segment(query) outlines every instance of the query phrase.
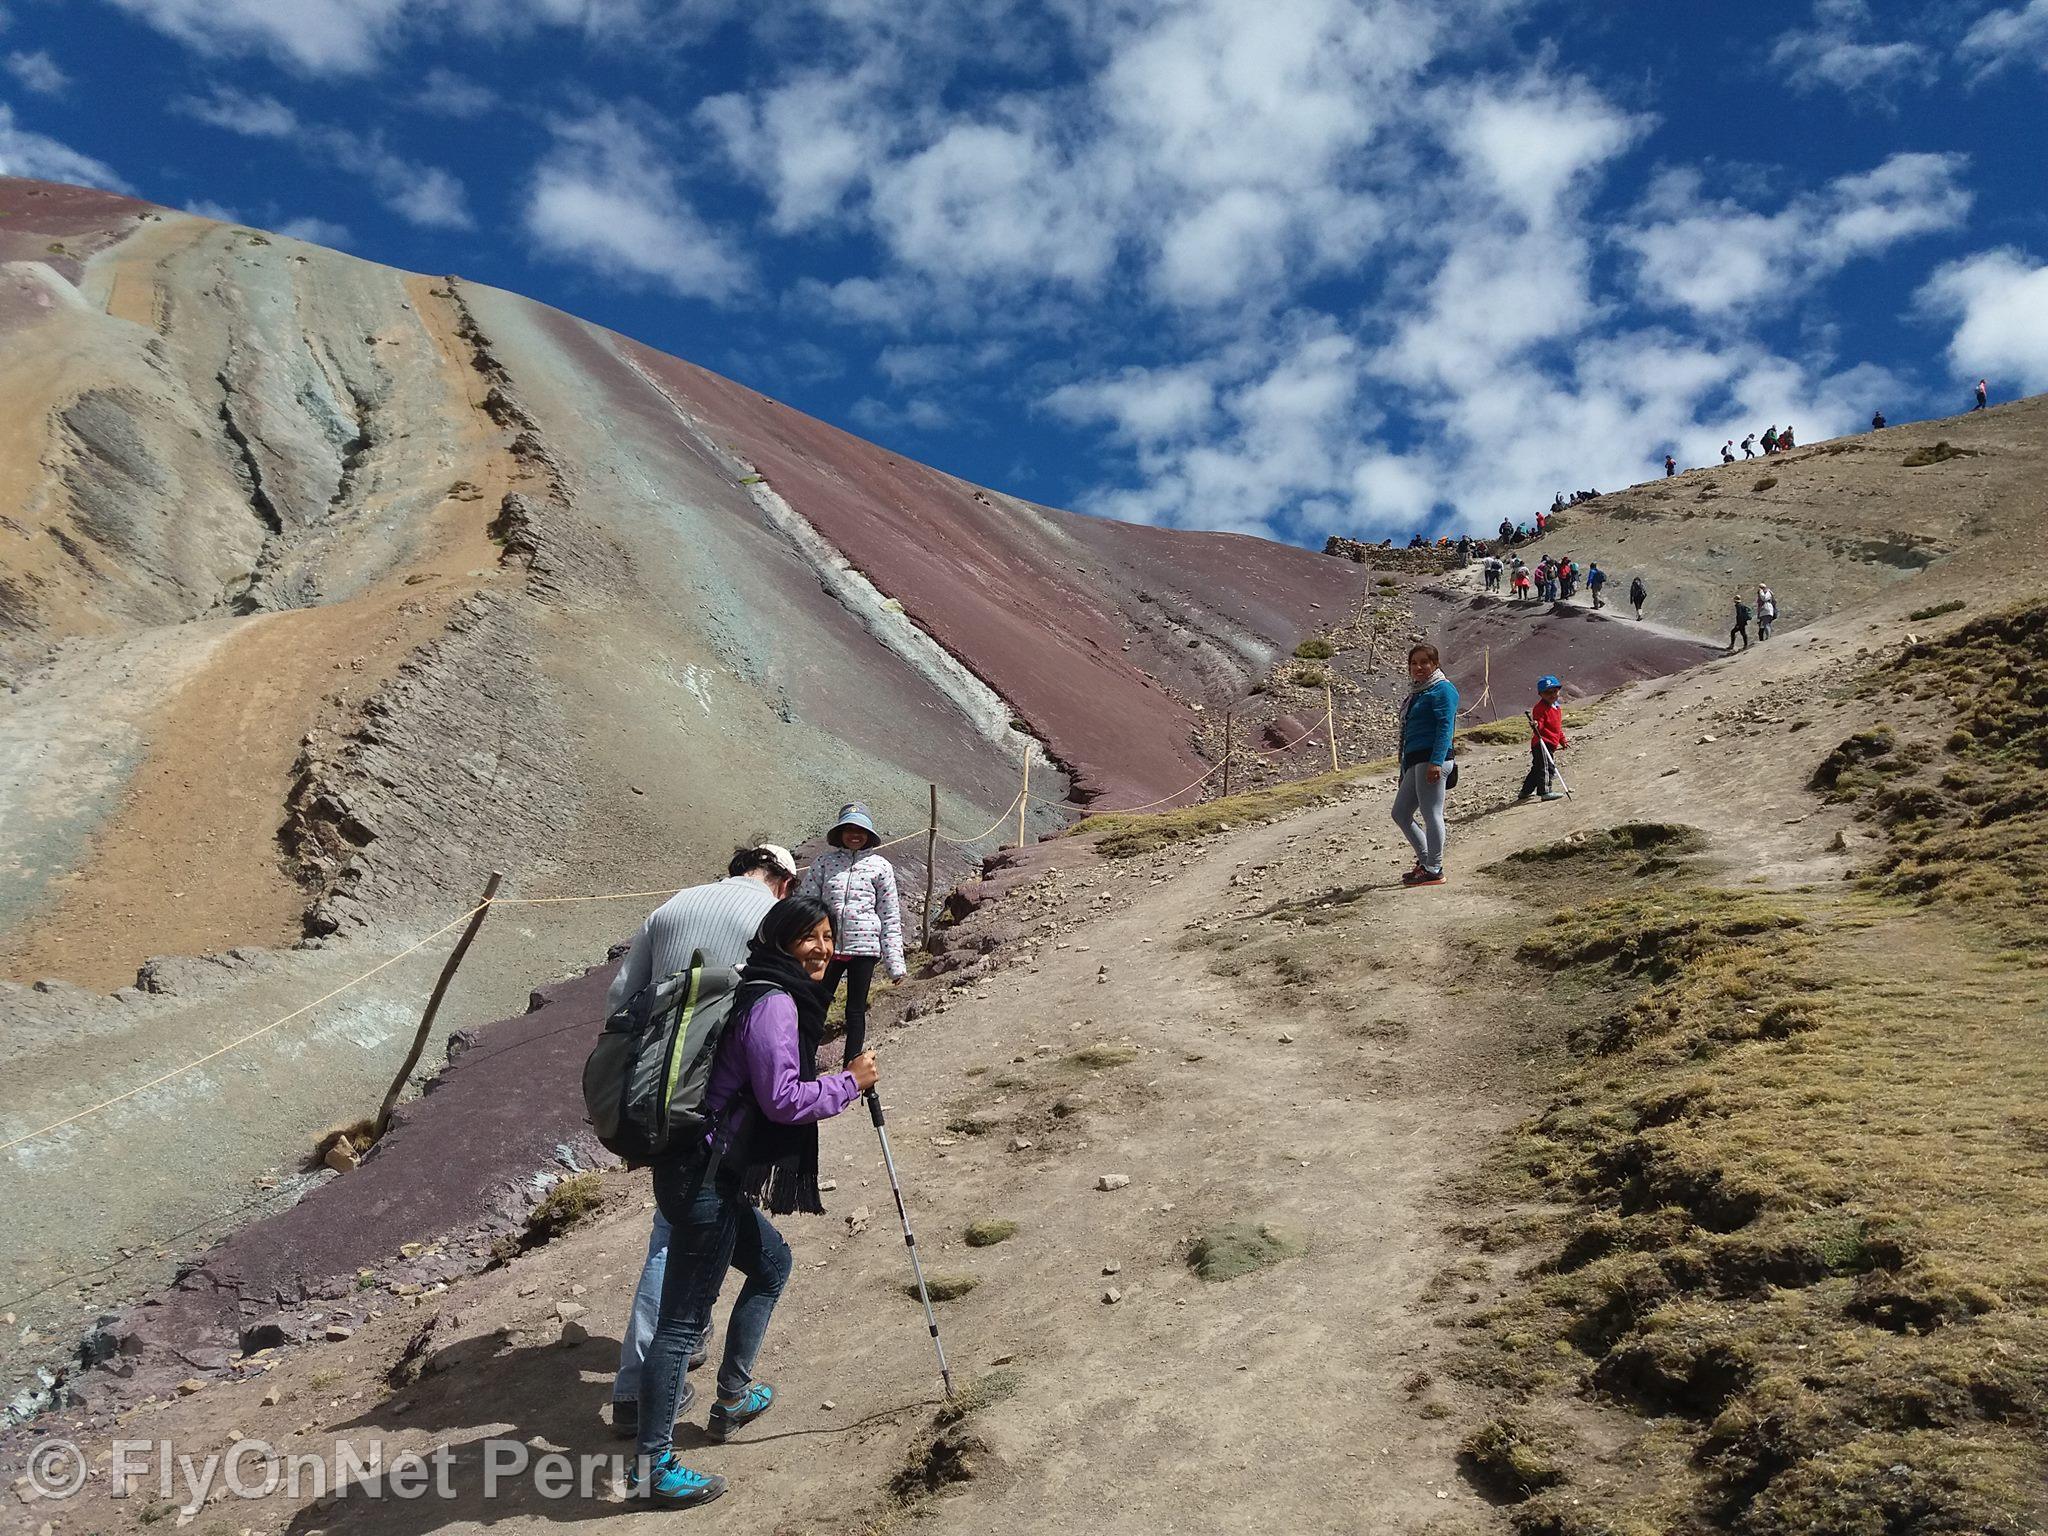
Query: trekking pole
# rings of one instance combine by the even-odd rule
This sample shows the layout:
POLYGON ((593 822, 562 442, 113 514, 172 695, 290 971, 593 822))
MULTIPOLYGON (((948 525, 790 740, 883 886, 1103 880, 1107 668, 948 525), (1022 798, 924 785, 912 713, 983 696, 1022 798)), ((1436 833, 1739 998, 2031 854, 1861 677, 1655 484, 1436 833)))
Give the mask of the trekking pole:
POLYGON ((881 1148, 929 1331, 936 1352, 946 1399, 950 1401, 954 1394, 950 1374, 908 1216, 886 1131, 883 1108, 876 1090, 870 1087, 865 1094, 872 1119, 880 1140, 881 1148))

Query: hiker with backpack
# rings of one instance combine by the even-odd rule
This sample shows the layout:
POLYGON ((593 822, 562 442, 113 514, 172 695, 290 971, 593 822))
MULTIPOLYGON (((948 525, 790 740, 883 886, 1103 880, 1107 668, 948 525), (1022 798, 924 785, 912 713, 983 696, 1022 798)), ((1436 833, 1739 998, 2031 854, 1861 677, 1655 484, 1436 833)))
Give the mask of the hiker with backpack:
POLYGON ((1677 465, 1674 457, 1667 453, 1664 460, 1664 468, 1666 478, 1674 477, 1677 471, 1677 465))
POLYGON ((1767 584, 1758 583, 1755 610, 1759 641, 1768 639, 1777 616, 1777 608, 1773 592, 1767 584))
POLYGON ((1531 583, 1529 570, 1525 562, 1518 555, 1513 562, 1511 577, 1511 583, 1517 602, 1525 601, 1529 597, 1531 583))
POLYGON ((1734 652, 1736 639, 1740 637, 1743 650, 1750 647, 1748 628, 1752 618, 1752 611, 1749 605, 1743 601, 1742 594, 1737 592, 1734 599, 1733 623, 1727 647, 1728 652, 1734 652))
POLYGON ((1774 424, 1766 429, 1761 441, 1762 451, 1768 457, 1777 451, 1779 440, 1778 430, 1774 424))
POLYGON ((1539 699, 1527 714, 1533 727, 1530 742, 1531 766, 1518 795, 1517 803, 1527 802, 1533 795, 1547 801, 1563 798, 1553 785, 1556 772, 1553 754, 1569 745, 1563 727, 1561 704, 1561 681, 1555 675, 1544 675, 1538 682, 1539 699))
MULTIPOLYGON (((689 969, 693 955, 701 954, 710 967, 731 970, 743 964, 749 943, 768 911, 795 888, 798 878, 794 856, 777 844, 765 844, 734 850, 726 879, 681 890, 645 919, 607 992, 607 1016, 615 1015, 648 987, 689 969)), ((612 1397, 612 1431, 623 1438, 638 1435, 641 1369, 656 1322, 672 1236, 669 1220, 656 1208, 647 1252, 623 1335, 612 1397)))
POLYGON ((1752 431, 1742 440, 1740 445, 1744 459, 1750 459, 1755 457, 1756 434, 1752 431))
POLYGON ((1647 600, 1648 590, 1645 582, 1639 574, 1630 581, 1629 599, 1634 609, 1637 620, 1641 623, 1643 616, 1643 608, 1647 600))
POLYGON ((1595 561, 1589 563, 1586 575, 1586 583, 1590 596, 1592 609, 1599 609, 1603 607, 1602 592, 1608 578, 1595 561))
POLYGON ((1401 773, 1391 816, 1416 853, 1416 865, 1401 877, 1404 887, 1442 884, 1444 879, 1445 797, 1457 774, 1451 762, 1459 694, 1440 668, 1440 653, 1434 645, 1422 641, 1410 648, 1407 660, 1411 690, 1401 706, 1401 773))
POLYGON ((673 1450, 673 1425, 692 1397, 685 1381, 686 1362, 703 1341, 728 1268, 745 1277, 729 1318, 707 1435, 720 1442, 768 1412, 776 1399, 772 1386, 753 1380, 752 1367, 793 1265, 790 1247, 769 1219, 770 1214, 821 1213, 817 1124, 848 1109, 879 1080, 873 1053, 860 1053, 843 1072, 820 1074, 816 1063, 827 1012, 819 984, 836 950, 831 914, 814 895, 781 899, 768 911, 750 945, 726 1022, 717 1036, 701 1102, 707 1134, 689 1134, 654 1166, 655 1199, 675 1231, 658 1320, 642 1373, 640 1428, 632 1490, 675 1508, 710 1502, 725 1492, 725 1479, 685 1466, 673 1450))
POLYGON ((1973 410, 1986 409, 1988 402, 1988 385, 1986 379, 1980 378, 1975 387, 1973 410))
POLYGON ((1482 563, 1484 590, 1488 592, 1499 592, 1504 565, 1497 555, 1489 554, 1482 563))
POLYGON ((825 1006, 829 1008, 843 977, 847 985, 844 1058, 849 1064, 864 1048, 870 986, 877 964, 885 964, 891 981, 902 981, 906 974, 901 906, 893 866, 873 845, 880 841, 865 806, 854 802, 843 806, 825 837, 830 849, 814 860, 805 873, 801 892, 821 898, 830 910, 838 947, 821 981, 825 1006))

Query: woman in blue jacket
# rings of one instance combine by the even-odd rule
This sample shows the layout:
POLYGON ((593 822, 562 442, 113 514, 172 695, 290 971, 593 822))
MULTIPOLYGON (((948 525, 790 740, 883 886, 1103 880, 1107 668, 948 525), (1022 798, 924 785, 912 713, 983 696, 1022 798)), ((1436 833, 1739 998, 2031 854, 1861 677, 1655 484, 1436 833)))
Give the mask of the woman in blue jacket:
POLYGON ((1401 707, 1401 773, 1391 817, 1416 851, 1417 864, 1401 878, 1410 887, 1444 882, 1445 798, 1458 704, 1458 693, 1440 668, 1440 654, 1434 645, 1418 642, 1407 655, 1412 691, 1401 707))

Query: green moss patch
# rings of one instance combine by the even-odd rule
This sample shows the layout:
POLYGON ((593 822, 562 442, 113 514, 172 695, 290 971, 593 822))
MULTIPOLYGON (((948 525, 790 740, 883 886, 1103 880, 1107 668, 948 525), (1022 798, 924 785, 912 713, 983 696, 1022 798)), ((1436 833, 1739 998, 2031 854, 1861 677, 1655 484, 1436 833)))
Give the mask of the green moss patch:
MULTIPOLYGON (((935 1303, 958 1299, 978 1288, 980 1277, 966 1273, 930 1273, 925 1276, 925 1285, 931 1300, 935 1303)), ((913 1299, 920 1299, 918 1287, 914 1280, 903 1286, 904 1293, 913 1299)))
POLYGON ((1019 1228, 1015 1221, 995 1218, 983 1218, 968 1225, 963 1231, 963 1239, 969 1247, 981 1248, 997 1245, 1016 1235, 1019 1228))
POLYGON ((1220 1282, 1237 1278, 1306 1252, 1306 1244, 1289 1232, 1267 1224, 1231 1223, 1208 1231, 1196 1239, 1187 1256, 1188 1264, 1203 1281, 1220 1282))
POLYGON ((582 1173, 563 1180, 555 1185, 532 1209, 525 1222, 524 1241, 526 1246, 543 1244, 563 1235, 588 1219, 600 1209, 602 1202, 602 1184, 596 1173, 582 1173))

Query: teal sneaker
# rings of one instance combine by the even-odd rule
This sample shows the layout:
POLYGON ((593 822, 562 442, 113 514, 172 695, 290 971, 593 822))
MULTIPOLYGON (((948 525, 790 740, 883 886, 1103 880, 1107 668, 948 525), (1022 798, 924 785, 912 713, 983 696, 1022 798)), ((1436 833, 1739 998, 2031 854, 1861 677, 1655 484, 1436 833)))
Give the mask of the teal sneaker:
POLYGON ((714 1403, 707 1420, 707 1433, 714 1441, 724 1442, 732 1433, 759 1418, 769 1410, 775 1400, 772 1386, 758 1382, 751 1385, 738 1402, 730 1405, 722 1401, 714 1403))
POLYGON ((727 1490, 727 1482, 722 1476, 697 1472, 684 1465, 673 1450, 664 1454, 652 1467, 651 1474, 643 1487, 637 1466, 628 1481, 628 1494, 632 1497, 643 1497, 671 1508, 686 1508, 714 1501, 727 1490))

